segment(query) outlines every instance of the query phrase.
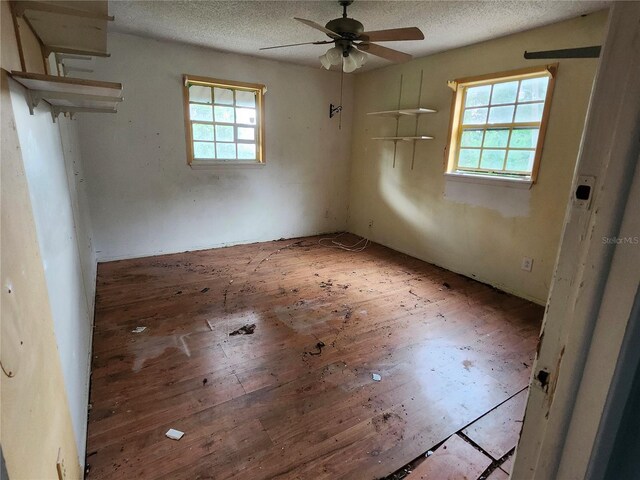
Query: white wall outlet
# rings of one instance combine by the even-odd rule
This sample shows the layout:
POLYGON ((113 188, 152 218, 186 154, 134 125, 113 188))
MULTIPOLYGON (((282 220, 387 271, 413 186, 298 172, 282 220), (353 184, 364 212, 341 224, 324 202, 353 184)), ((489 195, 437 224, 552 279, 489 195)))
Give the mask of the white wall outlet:
POLYGON ((373 222, 374 224, 373 220, 370 220, 368 224, 368 227, 371 228, 373 227, 373 222))
POLYGON ((523 257, 522 260, 521 265, 521 269, 525 271, 530 272, 532 271, 533 259, 528 257, 523 257))
POLYGON ((64 459, 62 456, 61 450, 59 447, 56 465, 58 477, 58 480, 66 480, 67 476, 66 468, 65 466, 64 459))

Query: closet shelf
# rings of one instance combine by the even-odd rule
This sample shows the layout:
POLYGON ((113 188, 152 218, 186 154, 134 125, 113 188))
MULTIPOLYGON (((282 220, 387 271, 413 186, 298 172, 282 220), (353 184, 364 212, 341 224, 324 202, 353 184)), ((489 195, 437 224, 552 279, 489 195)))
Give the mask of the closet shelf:
POLYGON ((16 71, 11 71, 11 77, 27 89, 29 107, 31 114, 40 101, 44 101, 50 105, 54 122, 59 113, 93 112, 116 113, 117 104, 123 101, 122 93, 123 89, 122 84, 118 83, 47 75, 16 71))
POLYGON ((376 140, 381 140, 400 141, 404 141, 427 140, 431 140, 435 138, 431 136, 391 136, 389 137, 374 137, 371 139, 376 140))
POLYGON ((410 109, 403 109, 384 111, 374 112, 370 112, 366 115, 379 116, 397 117, 404 116, 416 116, 422 114, 433 113, 437 113, 437 110, 425 108, 414 108, 410 109))
POLYGON ((113 21, 113 17, 108 15, 108 2, 104 0, 100 1, 82 2, 34 1, 17 0, 13 2, 13 8, 16 16, 24 18, 34 31, 36 35, 42 42, 46 57, 52 52, 107 57, 107 25, 109 21, 113 21))

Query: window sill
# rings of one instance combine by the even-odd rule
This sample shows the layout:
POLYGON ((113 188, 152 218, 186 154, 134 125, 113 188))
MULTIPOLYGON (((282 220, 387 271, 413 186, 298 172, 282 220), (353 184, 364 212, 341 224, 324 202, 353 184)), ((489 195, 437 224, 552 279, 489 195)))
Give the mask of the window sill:
POLYGON ((534 182, 529 178, 522 178, 524 179, 484 175, 478 175, 469 173, 449 172, 444 173, 446 179, 451 181, 471 183, 493 185, 499 185, 512 188, 530 189, 534 182))
POLYGON ((265 162, 245 161, 194 161, 189 164, 191 169, 205 169, 225 167, 240 168, 250 168, 261 167, 265 165, 265 162))

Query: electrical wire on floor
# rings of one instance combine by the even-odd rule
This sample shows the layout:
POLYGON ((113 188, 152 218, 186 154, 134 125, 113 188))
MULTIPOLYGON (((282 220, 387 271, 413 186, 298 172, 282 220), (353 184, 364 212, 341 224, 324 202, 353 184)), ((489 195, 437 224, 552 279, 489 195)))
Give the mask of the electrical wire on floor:
POLYGON ((322 238, 318 240, 318 243, 323 246, 329 248, 337 248, 352 252, 360 252, 364 250, 369 245, 370 241, 366 238, 362 238, 357 242, 352 245, 348 245, 341 243, 338 239, 347 233, 342 233, 332 238, 322 238), (331 244, 327 244, 326 242, 331 242, 331 244))

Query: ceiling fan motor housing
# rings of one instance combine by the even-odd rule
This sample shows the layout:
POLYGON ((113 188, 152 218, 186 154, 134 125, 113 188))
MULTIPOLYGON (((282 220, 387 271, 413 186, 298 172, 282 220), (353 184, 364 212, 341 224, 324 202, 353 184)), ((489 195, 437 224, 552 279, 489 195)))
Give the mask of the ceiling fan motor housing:
POLYGON ((325 27, 326 28, 338 34, 342 37, 351 40, 356 40, 364 31, 364 27, 362 23, 352 18, 338 18, 328 22, 325 27))

